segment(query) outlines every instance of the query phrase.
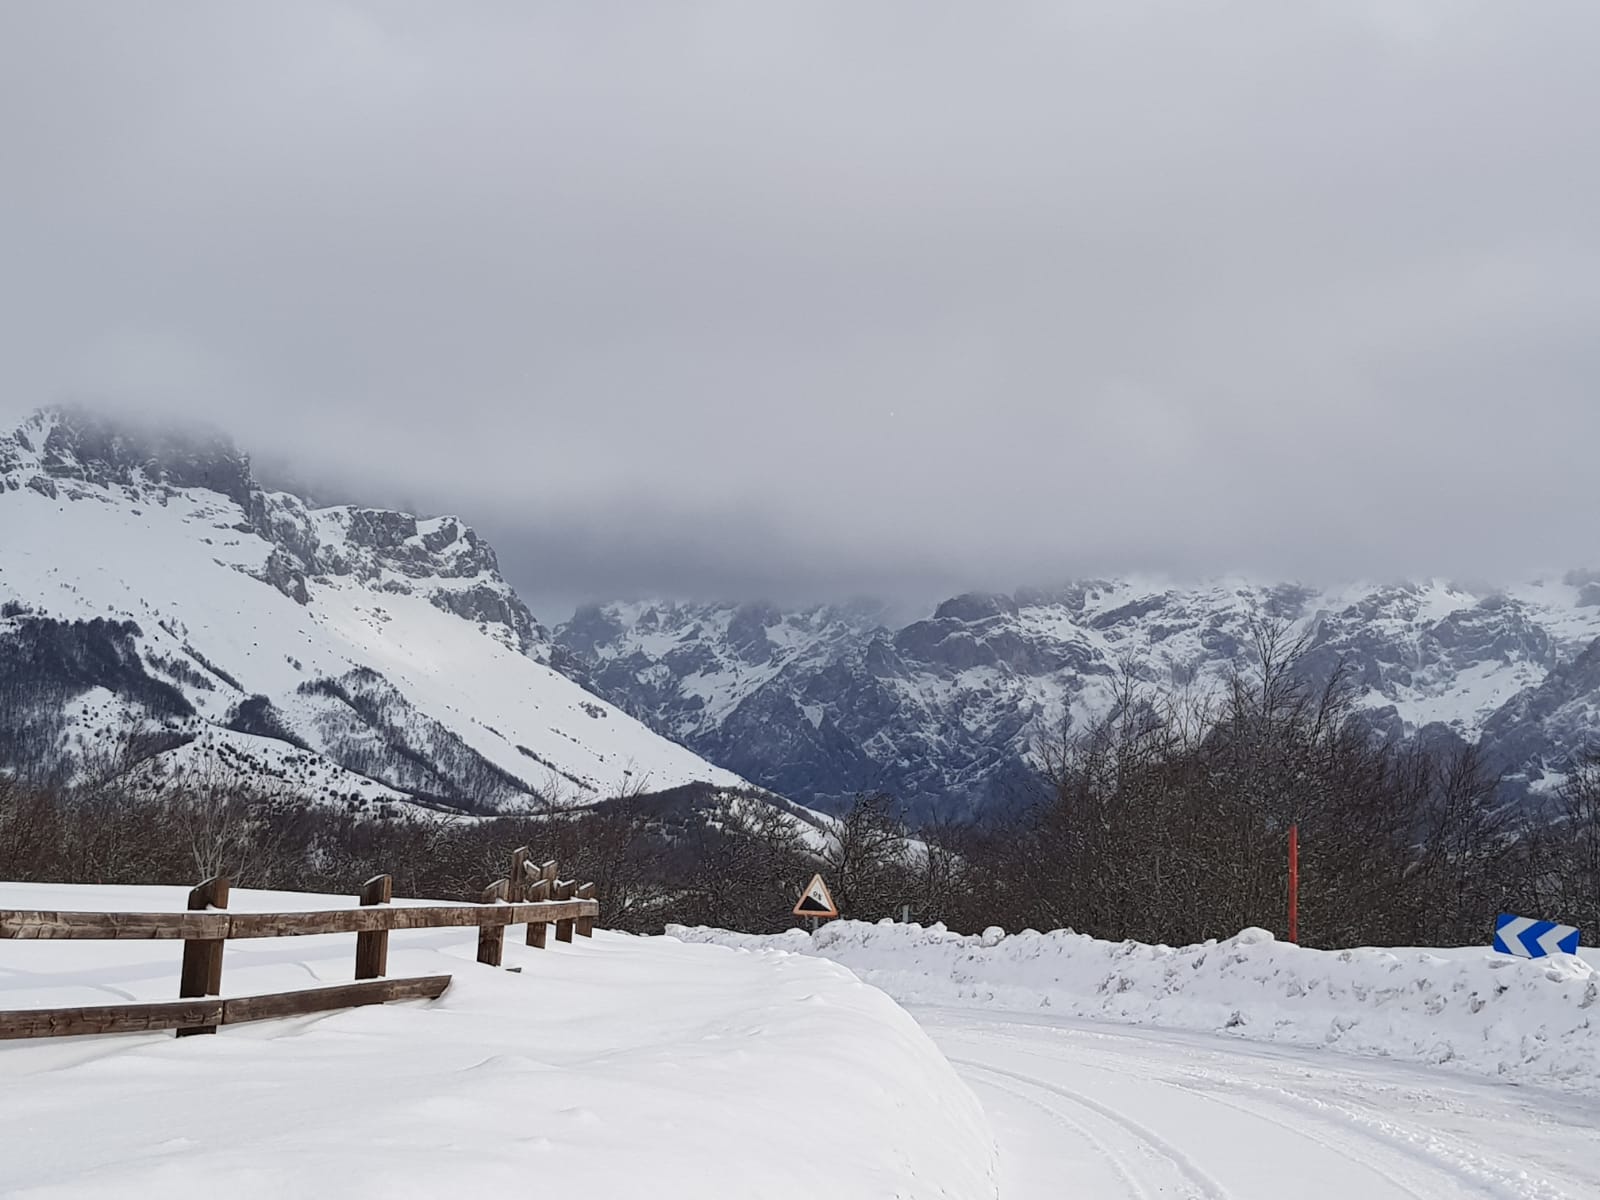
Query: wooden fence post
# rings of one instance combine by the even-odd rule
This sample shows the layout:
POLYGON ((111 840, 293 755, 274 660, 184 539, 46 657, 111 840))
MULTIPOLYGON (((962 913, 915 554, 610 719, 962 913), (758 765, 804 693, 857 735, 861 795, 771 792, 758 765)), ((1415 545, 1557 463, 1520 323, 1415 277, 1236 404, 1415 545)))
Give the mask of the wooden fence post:
MULTIPOLYGON (((581 917, 576 920, 575 932, 578 936, 592 937, 594 925, 594 917, 581 917)), ((595 898, 595 883, 589 882, 577 887, 576 898, 582 900, 591 900, 595 898)))
MULTIPOLYGON (((527 945, 536 948, 546 948, 547 922, 531 919, 527 926, 527 945)), ((550 881, 542 877, 527 886, 525 899, 530 902, 544 902, 550 899, 550 881)))
MULTIPOLYGON (((552 888, 552 900, 570 900, 574 898, 576 887, 575 881, 558 881, 552 888)), ((567 918, 556 921, 556 938, 558 942, 570 943, 573 938, 575 919, 567 918)))
MULTIPOLYGON (((180 980, 180 999, 219 995, 224 945, 224 939, 185 940, 180 980)), ((207 879, 190 892, 187 904, 188 911, 204 911, 210 908, 225 909, 229 901, 230 881, 225 875, 207 879)), ((176 1035, 180 1037, 198 1034, 215 1034, 216 1025, 177 1028, 176 1035)))
MULTIPOLYGON (((477 962, 497 968, 502 964, 505 927, 502 925, 480 925, 477 958, 477 962)), ((509 886, 508 880, 502 879, 485 890, 482 896, 483 904, 493 904, 506 898, 509 886)))
MULTIPOLYGON (((386 973, 389 934, 386 929, 381 931, 361 932, 357 934, 355 977, 357 981, 383 977, 386 973)), ((362 906, 386 905, 392 901, 392 877, 385 874, 370 879, 362 887, 359 900, 362 906)))
POLYGON ((528 847, 521 847, 513 851, 510 871, 508 875, 508 889, 507 900, 512 903, 519 903, 525 898, 528 881, 528 860, 530 852, 528 847))

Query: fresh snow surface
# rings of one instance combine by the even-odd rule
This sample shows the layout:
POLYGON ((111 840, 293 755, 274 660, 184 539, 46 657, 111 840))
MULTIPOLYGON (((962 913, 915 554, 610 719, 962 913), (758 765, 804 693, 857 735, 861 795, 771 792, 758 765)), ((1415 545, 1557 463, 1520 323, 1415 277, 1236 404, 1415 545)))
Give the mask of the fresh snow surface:
POLYGON ((914 1014, 983 1101, 1000 1148, 999 1181, 1003 1200, 1160 1200, 1167 1197, 1209 1200, 1590 1200, 1600 1195, 1600 1100, 1533 1086, 1515 1086, 1419 1066, 1241 1041, 1216 1035, 1112 1025, 1039 1013, 912 1007, 914 1014))
POLYGON ((1435 1065, 1600 1096, 1600 970, 1578 956, 1558 956, 1533 962, 1485 950, 1361 949, 1322 952, 1276 941, 1265 930, 1253 929, 1225 941, 1179 948, 1099 940, 1072 932, 960 935, 935 926, 839 921, 823 925, 814 936, 801 930, 765 937, 669 926, 669 932, 684 940, 781 949, 840 962, 902 1002, 974 1006, 1163 1026, 1435 1065))
MULTIPOLYGON (((226 1196, 233 1200, 303 1197, 595 1196, 609 1199, 995 1197, 995 1147, 981 1106, 914 1021, 883 994, 830 962, 607 934, 541 951, 524 948, 514 928, 500 972, 476 964, 474 930, 403 931, 391 935, 390 975, 453 974, 443 999, 230 1027, 213 1036, 178 1040, 169 1033, 0 1043, 0 1194, 10 1197, 226 1196)), ((0 1008, 172 999, 182 950, 177 942, 0 941, 0 1008)), ((350 980, 354 935, 229 942, 223 977, 225 997, 350 980)), ((186 889, 0 884, 0 908, 181 910, 186 889)), ((235 890, 230 907, 253 911, 352 907, 352 898, 235 890)))
POLYGON ((1518 1200, 1593 1200, 1600 1195, 1600 1095, 1593 967, 1577 958, 1539 965, 1473 950, 1316 952, 1280 944, 1258 930, 1224 942, 1180 949, 1100 942, 1073 934, 959 937, 936 928, 833 922, 817 933, 754 937, 704 929, 674 929, 679 939, 727 943, 781 962, 794 955, 832 957, 903 1000, 983 1102, 999 1145, 999 1194, 1007 1200, 1186 1197, 1195 1200, 1423 1200, 1471 1196, 1518 1200), (1499 1080, 1463 1073, 1461 1067, 1500 1074, 1499 1080))

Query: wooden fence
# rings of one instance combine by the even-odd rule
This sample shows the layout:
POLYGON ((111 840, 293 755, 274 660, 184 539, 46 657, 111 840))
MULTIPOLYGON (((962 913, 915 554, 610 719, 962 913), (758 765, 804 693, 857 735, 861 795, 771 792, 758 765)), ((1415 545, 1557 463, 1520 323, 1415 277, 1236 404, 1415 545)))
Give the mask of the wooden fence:
POLYGON ((0 1011, 0 1039, 173 1030, 180 1036, 215 1032, 219 1025, 299 1015, 391 1001, 438 998, 450 983, 450 975, 386 979, 388 938, 394 930, 476 927, 479 931, 477 961, 500 967, 506 926, 527 924, 527 945, 544 948, 548 926, 555 924, 557 941, 570 942, 574 933, 590 937, 599 908, 593 885, 557 880, 555 861, 534 867, 525 848, 515 851, 510 875, 485 890, 482 903, 391 908, 392 882, 387 874, 368 881, 361 889, 359 909, 235 914, 227 911, 230 885, 226 878, 210 878, 191 891, 186 913, 160 913, 0 910, 0 939, 87 940, 182 939, 184 948, 177 1002, 0 1011), (230 999, 211 999, 220 996, 224 944, 231 939, 305 936, 356 932, 355 983, 230 999))

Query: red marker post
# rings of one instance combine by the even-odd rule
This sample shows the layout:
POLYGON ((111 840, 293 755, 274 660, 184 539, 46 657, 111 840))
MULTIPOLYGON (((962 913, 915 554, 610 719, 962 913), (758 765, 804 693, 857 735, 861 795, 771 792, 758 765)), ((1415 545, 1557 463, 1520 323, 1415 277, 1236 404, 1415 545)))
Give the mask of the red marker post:
POLYGON ((1288 836, 1288 940, 1292 943, 1298 944, 1298 892, 1299 880, 1298 857, 1299 846, 1298 825, 1290 825, 1288 836))

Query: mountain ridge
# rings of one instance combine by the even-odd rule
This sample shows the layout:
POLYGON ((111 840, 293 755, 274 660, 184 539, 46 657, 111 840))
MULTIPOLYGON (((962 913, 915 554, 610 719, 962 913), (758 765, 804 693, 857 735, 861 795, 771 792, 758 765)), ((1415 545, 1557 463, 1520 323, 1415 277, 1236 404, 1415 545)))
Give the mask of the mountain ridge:
POLYGON ((585 606, 553 630, 553 642, 578 659, 589 686, 654 727, 763 784, 806 803, 838 808, 856 791, 883 787, 924 813, 967 815, 1028 783, 1040 741, 1083 726, 1110 709, 1116 679, 1127 668, 1147 687, 1213 690, 1250 663, 1253 627, 1276 620, 1306 642, 1299 669, 1314 683, 1346 670, 1362 715, 1377 737, 1447 743, 1481 741, 1494 768, 1505 772, 1507 796, 1548 794, 1587 748, 1599 706, 1600 585, 1594 572, 1575 571, 1505 588, 1426 581, 1320 588, 1233 578, 1182 585, 1155 579, 1097 579, 1009 593, 970 592, 944 600, 926 617, 895 628, 824 606, 787 612, 767 604, 651 602, 585 606))
POLYGON ((357 807, 414 800, 433 806, 492 813, 544 801, 593 801, 625 791, 703 782, 736 789, 746 782, 642 727, 553 668, 551 638, 501 575, 493 549, 456 516, 427 517, 350 505, 314 508, 297 497, 256 487, 247 457, 222 435, 130 423, 82 408, 40 409, 0 443, 0 735, 43 759, 80 757, 126 729, 151 729, 175 745, 158 758, 245 761, 286 791, 315 775, 306 789, 357 807))
POLYGON ((1479 740, 1512 797, 1549 794, 1588 747, 1600 717, 1600 573, 1578 570, 1501 588, 1436 580, 1323 587, 1231 577, 1193 583, 1138 577, 949 596, 917 620, 896 622, 874 601, 786 608, 772 604, 641 600, 583 606, 553 629, 540 623, 503 576, 493 548, 455 515, 426 517, 354 504, 317 505, 256 483, 249 459, 224 436, 183 428, 137 427, 85 410, 42 409, 0 443, 0 733, 30 744, 86 751, 118 724, 146 722, 171 742, 166 761, 251 759, 287 786, 320 762, 317 792, 360 804, 406 802, 491 811, 546 797, 592 800, 649 786, 754 784, 797 801, 839 810, 859 791, 891 791, 916 815, 969 815, 1034 783, 1038 744, 1105 714, 1124 671, 1151 688, 1214 689, 1249 664, 1254 626, 1279 621, 1306 639, 1301 669, 1315 682, 1344 666, 1373 736, 1443 745, 1479 740))

